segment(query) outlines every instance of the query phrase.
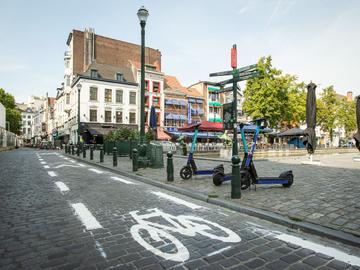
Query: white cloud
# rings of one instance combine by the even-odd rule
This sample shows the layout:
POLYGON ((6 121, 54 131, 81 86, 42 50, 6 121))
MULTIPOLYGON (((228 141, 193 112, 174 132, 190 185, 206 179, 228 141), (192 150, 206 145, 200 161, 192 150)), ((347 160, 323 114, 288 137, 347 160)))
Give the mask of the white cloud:
POLYGON ((16 64, 12 63, 10 64, 2 63, 0 67, 0 72, 9 72, 22 70, 26 69, 26 66, 23 64, 16 64))

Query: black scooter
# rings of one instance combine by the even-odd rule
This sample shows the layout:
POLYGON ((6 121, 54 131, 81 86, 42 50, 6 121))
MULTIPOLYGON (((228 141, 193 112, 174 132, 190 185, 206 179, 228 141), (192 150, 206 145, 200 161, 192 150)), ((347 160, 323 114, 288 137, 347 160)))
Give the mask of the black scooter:
MULTIPOLYGON (((258 177, 253 161, 253 156, 255 149, 256 144, 260 130, 265 128, 265 123, 264 119, 257 119, 253 121, 256 125, 256 128, 251 147, 250 152, 248 152, 244 129, 245 124, 240 123, 241 137, 244 148, 244 157, 242 162, 240 171, 241 185, 241 189, 248 189, 251 185, 255 185, 256 190, 256 184, 280 184, 284 187, 289 187, 293 184, 293 180, 294 176, 291 170, 283 172, 277 177, 258 177)), ((214 185, 219 186, 225 181, 228 181, 232 179, 232 175, 227 175, 225 174, 223 165, 220 165, 214 168, 213 179, 214 185)))

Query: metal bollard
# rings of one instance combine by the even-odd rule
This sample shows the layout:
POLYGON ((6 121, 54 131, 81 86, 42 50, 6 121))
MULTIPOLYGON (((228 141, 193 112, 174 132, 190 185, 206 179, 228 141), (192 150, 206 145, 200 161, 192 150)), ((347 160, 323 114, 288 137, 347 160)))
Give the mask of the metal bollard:
POLYGON ((174 172, 173 159, 173 155, 171 151, 170 150, 167 154, 167 181, 171 181, 170 182, 174 181, 174 172))
POLYGON ((80 146, 78 143, 77 148, 77 155, 79 158, 80 154, 80 146))
POLYGON ((138 171, 138 151, 135 147, 132 151, 132 161, 133 169, 131 170, 135 171, 138 171))
POLYGON ((117 148, 115 147, 113 147, 113 166, 116 167, 117 165, 117 148))
POLYGON ((232 164, 232 171, 231 190, 231 198, 234 199, 240 199, 241 197, 241 186, 240 169, 239 165, 240 161, 240 159, 238 155, 234 155, 231 160, 232 164))
POLYGON ((65 154, 67 154, 67 145, 65 145, 64 150, 65 150, 65 154))
POLYGON ((83 157, 85 160, 86 156, 86 149, 83 145, 83 157))
POLYGON ((94 156, 94 152, 93 154, 94 149, 93 145, 90 145, 90 160, 93 160, 94 156))
POLYGON ((74 155, 75 155, 74 146, 73 144, 71 147, 71 154, 74 155))
POLYGON ((104 151, 102 146, 100 146, 100 163, 103 163, 104 161, 104 151))

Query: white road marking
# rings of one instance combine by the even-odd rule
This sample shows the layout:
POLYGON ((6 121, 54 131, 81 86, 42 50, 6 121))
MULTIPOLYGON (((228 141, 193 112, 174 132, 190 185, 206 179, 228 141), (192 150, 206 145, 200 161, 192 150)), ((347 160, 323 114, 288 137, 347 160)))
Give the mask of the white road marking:
POLYGON ((39 162, 42 164, 48 164, 44 161, 39 162))
POLYGON ((53 171, 48 171, 48 173, 51 177, 55 177, 58 175, 53 171))
POLYGON ((160 197, 170 200, 178 204, 179 204, 183 205, 192 209, 197 209, 202 208, 201 206, 191 203, 173 196, 166 194, 162 192, 156 192, 152 191, 151 193, 152 193, 160 197))
POLYGON ((78 166, 69 164, 61 164, 59 165, 54 167, 54 168, 58 168, 56 169, 63 167, 71 167, 78 168, 78 166))
POLYGON ((218 214, 225 216, 229 217, 227 216, 230 216, 226 214, 221 212, 218 212, 218 214))
POLYGON ((231 248, 231 246, 226 246, 228 247, 225 247, 221 249, 208 254, 207 256, 209 257, 220 253, 231 248))
POLYGON ((45 170, 46 169, 49 169, 50 168, 49 165, 44 165, 45 170))
POLYGON ((327 255, 341 261, 348 263, 352 265, 360 266, 360 258, 356 256, 351 255, 337 249, 319 244, 294 236, 276 231, 267 230, 263 228, 256 224, 250 222, 246 222, 249 224, 255 226, 251 228, 254 232, 258 232, 264 235, 268 236, 272 236, 276 238, 285 242, 294 244, 314 251, 320 253, 327 255))
POLYGON ((104 172, 93 168, 90 168, 89 170, 94 172, 98 174, 102 174, 104 172))
POLYGON ((55 182, 55 183, 62 193, 66 192, 70 190, 67 186, 67 185, 62 182, 55 182))
POLYGON ((72 204, 72 206, 78 216, 86 228, 87 230, 91 230, 96 229, 103 228, 102 226, 91 213, 83 203, 75 203, 77 204, 72 204))
POLYGON ((65 160, 69 160, 69 158, 65 157, 66 158, 62 158, 65 160))
POLYGON ((122 182, 126 184, 136 184, 132 182, 124 179, 122 178, 116 177, 112 177, 110 178, 116 181, 122 182))
POLYGON ((43 159, 41 158, 39 158, 39 161, 43 161, 43 159))
MULTIPOLYGON (((106 259, 107 259, 107 255, 102 246, 98 241, 94 239, 95 240, 96 248, 100 253, 100 255, 106 259)), ((89 232, 92 237, 94 237, 92 232, 90 230, 89 232)), ((84 231, 85 233, 85 230, 84 231)))
POLYGON ((286 242, 295 244, 300 246, 304 248, 310 249, 318 253, 320 253, 333 257, 338 260, 341 261, 348 263, 352 265, 360 266, 360 258, 346 253, 331 247, 327 247, 310 241, 301 239, 301 238, 286 234, 282 234, 275 236, 278 239, 286 242))
POLYGON ((77 164, 82 167, 86 167, 87 166, 81 163, 77 164))
POLYGON ((74 160, 69 160, 70 162, 75 163, 77 162, 74 160))

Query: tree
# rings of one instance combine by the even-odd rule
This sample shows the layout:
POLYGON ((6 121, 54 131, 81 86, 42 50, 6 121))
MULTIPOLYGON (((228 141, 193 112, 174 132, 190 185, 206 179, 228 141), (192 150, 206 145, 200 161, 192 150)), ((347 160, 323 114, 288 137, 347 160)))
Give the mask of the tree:
POLYGON ((337 111, 339 103, 337 99, 336 98, 336 93, 332 85, 328 87, 323 89, 323 91, 321 95, 321 98, 317 100, 317 121, 319 125, 320 125, 322 130, 329 132, 331 143, 333 140, 333 130, 336 126, 337 115, 337 111))
POLYGON ((271 56, 259 58, 258 64, 259 77, 248 80, 244 92, 245 100, 243 110, 254 118, 266 118, 269 122, 271 127, 275 128, 297 126, 305 120, 306 98, 304 83, 296 83, 296 76, 288 75, 282 75, 282 71, 273 67, 271 62, 272 60, 271 56))
POLYGON ((5 90, 1 88, 0 89, 0 101, 4 106, 6 110, 6 121, 9 122, 10 127, 10 131, 16 134, 20 134, 21 122, 21 115, 19 111, 16 108, 15 100, 13 96, 9 93, 5 92, 5 90))
POLYGON ((354 101, 347 101, 345 97, 344 99, 340 100, 338 104, 337 115, 337 119, 338 125, 344 128, 345 129, 346 137, 350 138, 354 130, 356 130, 356 106, 354 101))

